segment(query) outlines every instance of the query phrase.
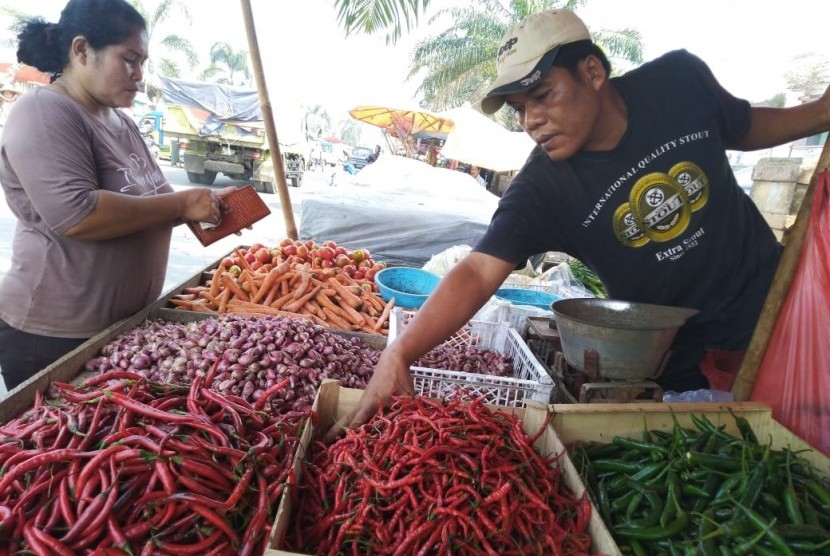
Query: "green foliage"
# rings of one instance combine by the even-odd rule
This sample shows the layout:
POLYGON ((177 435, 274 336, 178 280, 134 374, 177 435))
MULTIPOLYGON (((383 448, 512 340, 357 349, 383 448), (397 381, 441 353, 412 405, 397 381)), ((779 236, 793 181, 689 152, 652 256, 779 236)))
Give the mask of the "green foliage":
POLYGON ((334 0, 334 6, 337 11, 338 22, 343 28, 347 36, 356 32, 371 34, 386 30, 386 44, 391 45, 395 44, 400 37, 404 29, 408 31, 414 27, 429 4, 431 0, 334 0))
POLYGON ((210 64, 200 75, 199 80, 210 80, 214 79, 219 83, 250 86, 252 74, 249 65, 249 52, 245 49, 234 51, 229 44, 222 42, 213 43, 210 52, 210 64), (220 75, 219 79, 215 78, 220 75))
POLYGON ((189 40, 177 34, 164 34, 167 22, 180 23, 182 17, 192 27, 192 18, 186 5, 180 0, 161 0, 152 5, 147 5, 145 0, 130 0, 130 2, 143 17, 147 23, 149 42, 150 58, 148 62, 146 72, 151 81, 153 75, 159 74, 171 77, 181 77, 182 73, 180 64, 177 58, 183 59, 191 71, 198 63, 198 55, 189 40))
POLYGON ((568 264, 575 278, 581 282, 585 287, 598 298, 608 298, 607 293, 603 284, 593 271, 583 263, 577 259, 571 259, 568 264))
MULTIPOLYGON (((496 56, 501 38, 512 25, 534 13, 558 8, 575 9, 585 4, 586 0, 511 0, 507 2, 496 0, 477 0, 471 7, 440 9, 429 21, 434 25, 440 21, 447 22, 444 30, 418 43, 411 56, 409 79, 420 78, 422 83, 417 90, 423 94, 426 106, 434 110, 443 110, 480 99, 496 75, 496 56)), ((633 65, 642 64, 642 41, 639 33, 633 29, 605 30, 594 33, 593 38, 601 46, 612 61, 621 60, 633 65)), ((508 129, 520 129, 507 110, 502 110, 497 117, 508 129)))

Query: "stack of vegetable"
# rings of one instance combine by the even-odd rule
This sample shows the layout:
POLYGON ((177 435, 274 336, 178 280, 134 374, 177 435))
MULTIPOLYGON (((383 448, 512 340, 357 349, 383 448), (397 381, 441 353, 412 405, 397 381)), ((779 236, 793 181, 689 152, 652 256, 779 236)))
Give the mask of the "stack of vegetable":
POLYGON ((299 495, 299 506, 285 542, 289 548, 311 554, 481 554, 498 555, 521 554, 590 554, 591 540, 586 530, 592 507, 586 496, 578 500, 560 481, 562 471, 557 462, 558 455, 542 456, 534 448, 534 443, 548 425, 550 414, 537 436, 530 436, 523 431, 521 421, 511 414, 491 411, 478 400, 468 404, 453 399, 441 404, 422 397, 398 398, 392 406, 357 430, 352 430, 331 446, 315 442, 311 461, 304 466, 299 495))
POLYGON ((607 525, 623 550, 635 555, 672 554, 787 556, 830 554, 830 492, 823 487, 809 463, 787 449, 777 450, 759 442, 745 418, 734 416, 741 437, 726 433, 723 426, 716 426, 704 416, 693 416, 694 430, 683 428, 675 421, 673 432, 645 431, 643 440, 614 437, 613 443, 577 448, 572 456, 607 525))
POLYGON ((287 379, 287 385, 268 401, 267 409, 277 412, 300 411, 310 408, 322 379, 329 378, 339 380, 343 386, 363 389, 370 378, 381 351, 365 345, 356 338, 346 338, 303 320, 268 316, 223 315, 189 323, 150 320, 114 339, 103 347, 100 354, 86 362, 86 370, 96 372, 127 370, 147 376, 151 381, 188 386, 198 375, 205 375, 215 364, 216 376, 210 387, 221 394, 238 396, 250 403, 258 403, 262 395, 277 382, 287 379))
POLYGON ((593 271, 578 259, 571 259, 568 263, 571 271, 576 279, 597 298, 608 298, 607 293, 604 286, 601 281, 593 271))
POLYGON ((261 411, 268 400, 284 386, 280 383, 265 392, 254 405, 232 395, 221 396, 209 389, 215 372, 196 378, 189 388, 153 383, 139 375, 123 371, 96 376, 79 387, 56 382, 57 396, 46 401, 38 394, 33 407, 1 427, 0 458, 4 470, 0 483, 0 539, 9 553, 125 555, 158 554, 262 555, 283 489, 294 482, 291 466, 305 412, 278 416, 261 411))
POLYGON ((394 303, 387 303, 377 292, 373 276, 386 265, 374 261, 366 250, 349 251, 331 241, 318 246, 311 242, 283 240, 278 247, 270 249, 260 244, 236 249, 233 255, 222 260, 205 285, 189 288, 171 298, 174 307, 211 314, 222 313, 257 314, 296 317, 300 316, 322 326, 375 334, 388 334, 388 315, 394 303))

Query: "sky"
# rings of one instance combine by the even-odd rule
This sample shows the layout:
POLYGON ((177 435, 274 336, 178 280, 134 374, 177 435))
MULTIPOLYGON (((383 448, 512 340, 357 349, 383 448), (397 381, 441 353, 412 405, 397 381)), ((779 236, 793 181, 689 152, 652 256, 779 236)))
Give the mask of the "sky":
MULTIPOLYGON (((787 91, 783 73, 793 66, 793 58, 811 52, 830 58, 830 46, 825 39, 830 20, 830 0, 589 0, 577 11, 591 30, 635 28, 642 34, 646 61, 676 48, 685 48, 707 62, 720 82, 735 95, 756 102, 787 91)), ((406 34, 394 48, 386 45, 382 36, 346 36, 337 24, 333 0, 250 0, 269 96, 273 106, 323 105, 335 121, 348 119, 347 109, 364 104, 407 106, 415 104, 416 82, 406 81, 410 53, 417 41, 442 29, 428 27, 428 17, 422 18, 420 27, 406 34)), ((181 19, 170 31, 188 37, 205 59, 212 43, 223 41, 237 49, 248 48, 240 4, 233 0, 183 0, 193 16, 193 26, 181 26, 181 19)), ((0 0, 0 4, 56 21, 65 2, 53 0, 0 0)), ((433 0, 427 16, 435 12, 439 6, 466 6, 465 0, 433 0)), ((1 61, 13 61, 13 51, 8 51, 1 61)), ((148 7, 156 0, 143 0, 148 7)))

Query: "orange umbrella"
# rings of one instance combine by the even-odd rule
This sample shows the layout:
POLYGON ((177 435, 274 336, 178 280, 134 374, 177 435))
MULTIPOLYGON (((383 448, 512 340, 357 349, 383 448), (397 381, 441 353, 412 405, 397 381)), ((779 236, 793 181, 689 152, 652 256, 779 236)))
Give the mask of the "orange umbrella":
POLYGON ((370 105, 363 105, 349 111, 350 116, 356 120, 361 121, 382 128, 387 134, 400 139, 406 144, 416 134, 424 132, 436 132, 447 133, 453 129, 454 125, 452 120, 441 115, 418 108, 401 108, 370 105))

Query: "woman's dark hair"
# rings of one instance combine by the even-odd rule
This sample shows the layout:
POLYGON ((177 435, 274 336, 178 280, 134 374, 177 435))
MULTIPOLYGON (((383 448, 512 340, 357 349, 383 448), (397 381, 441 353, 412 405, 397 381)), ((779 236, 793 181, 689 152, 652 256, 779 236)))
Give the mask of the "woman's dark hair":
POLYGON ((70 0, 61 12, 60 21, 56 24, 47 22, 42 18, 35 18, 24 21, 19 27, 17 57, 18 61, 34 67, 44 73, 60 74, 69 62, 68 55, 72 40, 78 36, 84 36, 91 47, 98 50, 111 45, 120 44, 137 31, 146 31, 146 22, 136 9, 124 0, 70 0))
POLYGON ((611 64, 607 57, 600 47, 590 40, 582 40, 566 44, 561 46, 553 65, 567 69, 576 76, 576 69, 578 62, 590 55, 594 55, 600 60, 609 76, 611 75, 611 64))

